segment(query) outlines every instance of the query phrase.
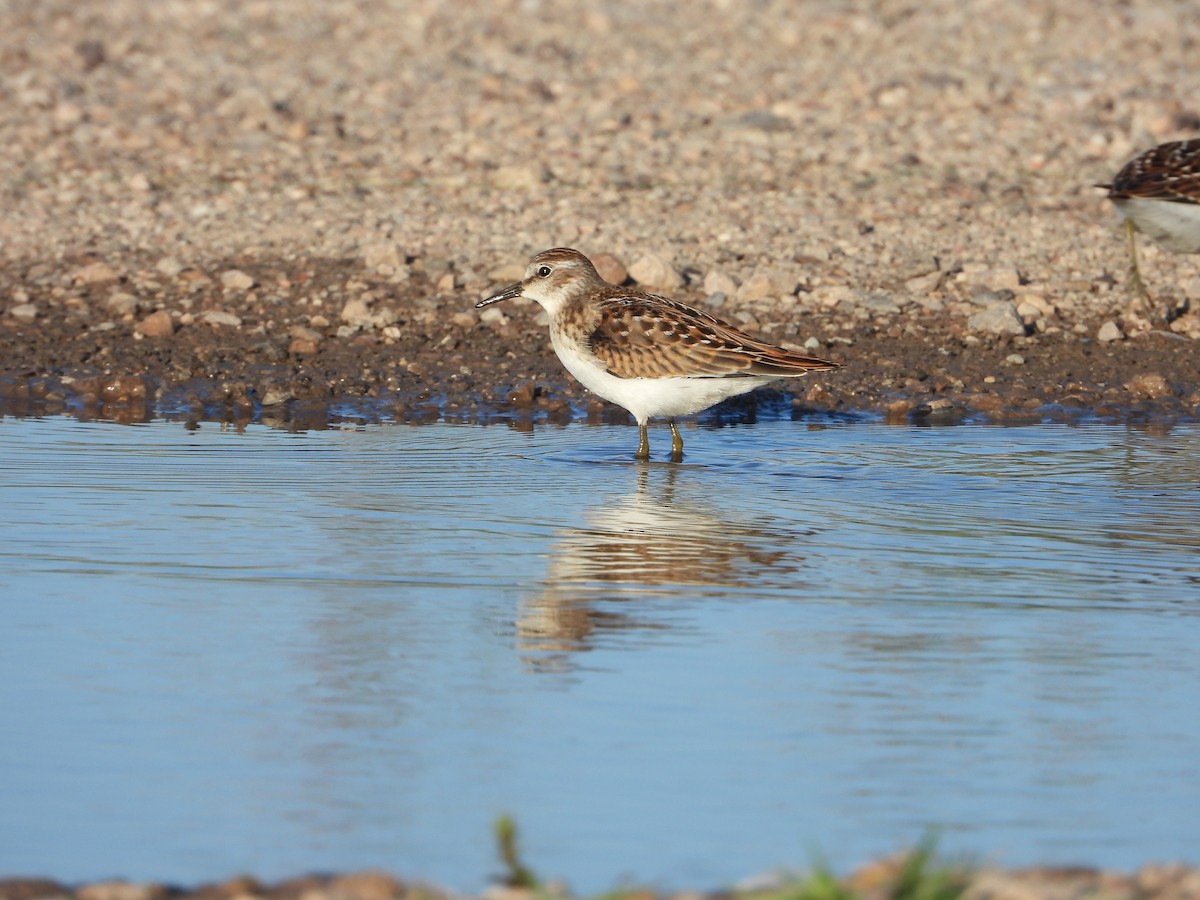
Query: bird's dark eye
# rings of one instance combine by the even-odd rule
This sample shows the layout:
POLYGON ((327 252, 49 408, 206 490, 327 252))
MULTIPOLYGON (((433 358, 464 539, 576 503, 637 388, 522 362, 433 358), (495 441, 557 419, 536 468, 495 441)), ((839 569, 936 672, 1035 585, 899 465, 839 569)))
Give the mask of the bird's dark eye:
POLYGON ((537 268, 536 273, 539 277, 546 278, 551 274, 552 270, 550 266, 546 265, 542 265, 537 268))

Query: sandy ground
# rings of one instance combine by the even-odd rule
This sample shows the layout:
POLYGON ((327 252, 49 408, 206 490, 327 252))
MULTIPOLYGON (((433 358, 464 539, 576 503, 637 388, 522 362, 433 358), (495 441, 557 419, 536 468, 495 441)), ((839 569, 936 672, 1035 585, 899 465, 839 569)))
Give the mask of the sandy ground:
POLYGON ((1167 423, 1197 417, 1195 259, 1143 249, 1162 322, 1124 317, 1126 249, 1103 192, 1095 188, 1135 152, 1200 125, 1194 50, 1200 24, 1188 2, 1026 3, 1009 2, 601 3, 306 2, 9 0, 0 41, 0 136, 7 150, 0 162, 0 390, 7 413, 74 411, 128 421, 180 406, 206 418, 258 415, 315 428, 333 409, 384 418, 627 417, 584 396, 553 360, 535 310, 503 306, 480 318, 471 305, 543 248, 562 244, 613 257, 643 286, 706 305, 749 331, 844 362, 845 369, 800 384, 792 402, 801 413, 868 413, 899 421, 1150 420, 1167 423))
MULTIPOLYGON (((1200 19, 1191 0, 807 0, 803 2, 448 0, 0 0, 0 413, 73 413, 134 422, 161 413, 319 427, 331 417, 474 421, 500 417, 629 421, 624 412, 585 395, 553 359, 537 309, 517 303, 476 313, 473 302, 517 275, 533 252, 564 245, 613 257, 616 276, 708 307, 753 333, 843 362, 844 369, 805 381, 785 402, 799 415, 864 415, 904 422, 1130 421, 1164 427, 1200 416, 1198 260, 1142 248, 1160 320, 1125 316, 1126 246, 1100 189, 1133 153, 1200 129, 1200 19)), ((1197 897, 1196 874, 1123 876, 1084 872, 1040 879, 1011 896, 1197 897)), ((71 895, 53 884, 45 894, 8 884, 0 897, 71 895)), ((726 415, 753 416, 757 398, 744 399, 726 415)), ((86 900, 138 900, 101 891, 86 900)), ((392 896, 378 884, 362 896, 392 896)))

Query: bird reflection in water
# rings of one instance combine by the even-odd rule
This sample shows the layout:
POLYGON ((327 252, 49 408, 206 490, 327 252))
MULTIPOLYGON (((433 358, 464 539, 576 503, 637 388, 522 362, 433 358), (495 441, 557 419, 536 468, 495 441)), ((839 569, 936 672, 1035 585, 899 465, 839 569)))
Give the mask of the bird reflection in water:
POLYGON ((668 599, 691 601, 732 596, 747 589, 790 590, 798 585, 797 575, 806 563, 798 549, 813 531, 793 528, 781 522, 774 524, 759 511, 723 511, 712 505, 711 491, 705 491, 702 500, 692 499, 678 482, 687 483, 687 468, 641 465, 635 492, 625 499, 603 503, 585 512, 583 526, 561 531, 551 549, 542 590, 521 599, 516 627, 518 647, 528 665, 539 670, 561 671, 570 668, 572 654, 592 648, 605 633, 666 628, 664 621, 652 619, 646 606, 631 607, 632 602, 668 599))

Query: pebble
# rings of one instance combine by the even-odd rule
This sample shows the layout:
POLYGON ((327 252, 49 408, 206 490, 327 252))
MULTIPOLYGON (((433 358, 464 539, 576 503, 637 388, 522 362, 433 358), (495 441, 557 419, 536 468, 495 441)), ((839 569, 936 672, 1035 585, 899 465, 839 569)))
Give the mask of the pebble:
POLYGON ((489 306, 480 311, 479 316, 479 320, 484 323, 490 325, 501 325, 509 323, 509 317, 497 306, 489 306))
POLYGON ((322 340, 323 336, 320 332, 312 328, 301 325, 295 325, 289 330, 289 335, 293 338, 313 343, 314 345, 322 340))
POLYGON ((736 297, 740 302, 751 302, 774 296, 777 292, 768 273, 761 272, 755 272, 737 289, 736 297))
POLYGON ((515 263, 511 263, 496 269, 489 271, 487 275, 488 280, 494 283, 509 284, 517 282, 523 279, 526 266, 515 263))
POLYGON ((104 262, 95 262, 74 271, 71 277, 73 282, 83 285, 92 285, 117 280, 119 276, 118 272, 111 266, 104 262))
POLYGON ((735 295, 738 289, 737 283, 723 271, 718 269, 714 269, 706 273, 703 283, 703 289, 707 295, 721 294, 727 297, 735 295))
POLYGON ((1097 340, 1104 343, 1119 341, 1125 337, 1119 326, 1115 322, 1110 320, 1105 322, 1099 329, 1096 336, 1097 340))
POLYGON ((32 322, 38 317, 38 310, 35 304, 31 302, 26 302, 15 305, 9 309, 9 313, 13 318, 21 322, 28 323, 32 322))
POLYGON ((377 271, 382 267, 387 267, 393 270, 398 270, 405 265, 406 254, 398 244, 389 241, 372 243, 363 246, 361 250, 361 257, 364 265, 369 269, 377 271))
POLYGON ((168 893, 162 886, 152 883, 134 883, 118 880, 88 884, 78 889, 75 894, 77 900, 157 900, 168 893))
POLYGON ((862 296, 858 302, 861 307, 877 315, 887 315, 898 313, 901 309, 900 305, 891 295, 880 292, 871 292, 862 296))
POLYGON ((169 313, 164 310, 159 310, 150 314, 135 325, 135 331, 147 337, 161 337, 171 335, 174 330, 174 323, 169 313))
POLYGON ((254 279, 244 271, 237 269, 232 269, 226 271, 221 274, 220 279, 222 287, 227 291, 231 291, 240 292, 249 290, 255 283, 254 279))
POLYGON ((203 313, 200 317, 208 324, 221 326, 238 327, 242 326, 242 319, 235 314, 221 310, 210 310, 203 313))
MULTIPOLYGON (((346 302, 341 312, 341 319, 351 327, 351 334, 358 329, 381 329, 395 323, 398 319, 397 313, 389 307, 373 308, 361 297, 356 297, 346 302)), ((339 328, 339 336, 343 336, 339 328)))
POLYGON ((603 252, 592 256, 591 260, 597 271, 604 280, 612 284, 621 285, 629 279, 629 271, 620 259, 610 253, 603 252))
POLYGON ((665 259, 655 254, 646 254, 629 267, 629 275, 637 283, 650 289, 665 290, 676 289, 683 285, 682 277, 665 259))
POLYGON ((985 307, 991 307, 1000 303, 1013 300, 1015 295, 1011 290, 988 290, 979 292, 971 296, 970 301, 973 305, 985 307))
POLYGON ((855 298, 855 291, 847 285, 832 285, 813 289, 808 296, 813 304, 826 308, 833 308, 844 302, 852 302, 855 298))
POLYGON ((1155 399, 1170 395, 1172 391, 1166 379, 1160 373, 1143 373, 1136 376, 1124 385, 1127 390, 1138 398, 1155 399))
POLYGON ((162 257, 155 265, 155 270, 166 277, 173 278, 177 276, 182 272, 184 268, 183 264, 173 257, 162 257))
POLYGON ((1002 335, 1025 335, 1025 323, 1018 313, 1015 305, 1010 299, 1000 302, 994 303, 983 310, 970 316, 967 321, 967 326, 971 331, 1002 335))
POLYGON ((546 170, 539 165, 511 165, 498 168, 492 172, 488 180, 492 187, 502 191, 531 191, 539 187, 547 178, 546 170))
POLYGON ((122 316, 136 312, 139 307, 139 299, 133 295, 123 291, 113 291, 104 302, 104 307, 115 315, 122 316))
POLYGON ((1007 364, 1015 366, 1021 366, 1025 364, 1025 358, 1022 354, 1014 353, 1008 355, 1005 360, 1007 364))

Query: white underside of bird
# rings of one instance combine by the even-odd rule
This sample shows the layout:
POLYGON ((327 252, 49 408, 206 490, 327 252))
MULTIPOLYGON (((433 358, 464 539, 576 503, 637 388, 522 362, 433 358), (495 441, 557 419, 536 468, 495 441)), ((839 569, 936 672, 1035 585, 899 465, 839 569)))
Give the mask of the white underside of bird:
POLYGON ((1200 253, 1200 204, 1158 199, 1132 197, 1128 198, 1114 198, 1113 202, 1122 220, 1131 220, 1139 231, 1168 251, 1178 253, 1200 253))
POLYGON ((748 375, 724 376, 688 376, 641 378, 618 377, 610 373, 602 363, 573 343, 560 340, 557 334, 551 333, 552 345, 564 366, 578 381, 595 394, 630 411, 641 426, 651 417, 673 417, 690 415, 706 409, 727 398, 745 393, 780 379, 775 377, 748 375))

